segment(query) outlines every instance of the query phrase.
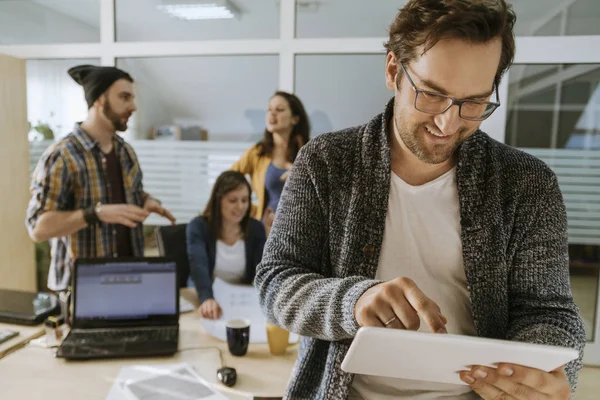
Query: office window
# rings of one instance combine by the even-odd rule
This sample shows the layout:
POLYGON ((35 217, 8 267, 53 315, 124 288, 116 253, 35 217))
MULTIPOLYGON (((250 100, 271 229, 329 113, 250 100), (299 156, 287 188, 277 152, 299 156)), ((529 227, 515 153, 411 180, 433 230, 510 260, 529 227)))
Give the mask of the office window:
POLYGON ((600 150, 600 65, 590 64, 581 65, 516 65, 511 68, 509 76, 509 96, 506 142, 518 147, 600 150))
POLYGON ((579 65, 514 65, 509 72, 508 115, 506 140, 508 144, 521 148, 546 162, 557 175, 567 209, 571 281, 574 298, 581 311, 585 324, 588 340, 592 340, 594 333, 600 263, 600 65, 583 64, 579 65))
POLYGON ((567 28, 566 35, 596 35, 600 34, 600 25, 598 22, 600 19, 600 3, 596 0, 577 0, 569 9, 566 30, 567 28))
MULTIPOLYGON (((253 141, 261 137, 265 126, 265 114, 268 101, 278 86, 278 56, 199 56, 190 57, 132 58, 118 59, 118 67, 128 71, 136 81, 137 111, 130 123, 131 137, 143 139, 156 136, 157 130, 176 125, 181 127, 200 128, 207 131, 209 140, 230 140, 253 141)), ((160 131, 167 136, 168 129, 160 131)))
MULTIPOLYGON (((297 0, 297 20, 296 37, 302 38, 365 37, 388 37, 388 29, 398 10, 406 4, 407 0, 379 0, 375 1, 361 0, 330 0, 326 1, 306 0, 297 0)), ((520 36, 594 35, 600 34, 600 26, 597 22, 600 18, 600 3, 596 0, 578 0, 574 1, 554 0, 544 0, 542 9, 539 0, 520 0, 511 2, 517 15, 516 34, 520 36)))
POLYGON ((116 36, 118 41, 177 41, 200 40, 246 39, 279 38, 279 8, 273 0, 248 0, 207 1, 199 0, 184 6, 178 4, 177 0, 116 0, 116 36), (219 3, 221 8, 211 7, 211 4, 219 3))
POLYGON ((28 120, 31 126, 29 133, 29 141, 53 140, 61 138, 71 132, 74 124, 86 118, 87 114, 87 106, 82 87, 73 81, 71 77, 67 74, 67 70, 73 66, 83 64, 100 65, 100 59, 64 59, 62 60, 27 60, 26 64, 27 82, 27 100, 28 120))
POLYGON ((87 43, 100 41, 100 11, 99 0, 1 0, 0 5, 0 44, 44 44, 67 43, 87 43))
POLYGON ((385 85, 385 54, 365 55, 302 55, 296 56, 296 73, 295 90, 307 109, 312 126, 312 136, 366 123, 377 114, 383 112, 386 104, 393 94, 385 85))
POLYGON ((515 29, 516 36, 553 36, 576 35, 592 35, 600 33, 600 28, 597 22, 600 17, 600 3, 595 0, 576 0, 572 1, 556 0, 544 0, 543 4, 543 8, 539 8, 541 3, 537 0, 510 1, 517 15, 517 23, 515 29))
POLYGON ((405 0, 379 0, 375 1, 361 0, 332 0, 328 1, 296 0, 296 37, 301 38, 363 37, 384 37, 388 35, 388 28, 399 10, 408 2, 405 0))

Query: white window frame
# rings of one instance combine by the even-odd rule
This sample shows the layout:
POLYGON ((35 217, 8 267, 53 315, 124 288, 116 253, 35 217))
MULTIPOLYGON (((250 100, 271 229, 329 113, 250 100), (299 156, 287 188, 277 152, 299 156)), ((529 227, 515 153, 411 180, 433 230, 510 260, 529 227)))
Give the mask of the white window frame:
MULTIPOLYGON (((115 31, 115 0, 100 0, 100 43, 29 45, 0 45, 0 52, 20 58, 29 59, 60 59, 99 58, 102 66, 115 66, 117 58, 194 56, 217 55, 279 55, 279 86, 281 90, 294 91, 295 81, 295 56, 301 54, 380 54, 385 52, 383 45, 386 37, 295 39, 296 15, 296 0, 280 0, 280 35, 278 39, 136 42, 116 42, 115 31)), ((600 64, 600 52, 592 50, 600 48, 600 35, 596 36, 522 36, 516 38, 516 49, 515 64, 600 64)), ((492 136, 501 141, 505 141, 505 131, 507 107, 502 107, 484 124, 484 129, 492 136)), ((594 342, 589 343, 586 349, 585 363, 600 365, 600 295, 597 306, 596 328, 594 342)), ((508 74, 503 80, 500 90, 500 99, 502 104, 507 105, 508 74)), ((566 0, 557 13, 576 0, 566 0)))

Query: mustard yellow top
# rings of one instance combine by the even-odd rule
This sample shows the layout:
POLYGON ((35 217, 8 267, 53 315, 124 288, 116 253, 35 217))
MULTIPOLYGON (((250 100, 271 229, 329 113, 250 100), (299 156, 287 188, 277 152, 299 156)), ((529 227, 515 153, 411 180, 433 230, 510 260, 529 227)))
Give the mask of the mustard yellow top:
POLYGON ((265 178, 268 167, 272 160, 272 156, 266 155, 260 156, 260 145, 254 145, 244 153, 241 157, 230 169, 250 176, 251 184, 252 187, 257 196, 258 204, 252 204, 251 216, 258 220, 262 220, 263 213, 266 206, 265 182, 265 178))

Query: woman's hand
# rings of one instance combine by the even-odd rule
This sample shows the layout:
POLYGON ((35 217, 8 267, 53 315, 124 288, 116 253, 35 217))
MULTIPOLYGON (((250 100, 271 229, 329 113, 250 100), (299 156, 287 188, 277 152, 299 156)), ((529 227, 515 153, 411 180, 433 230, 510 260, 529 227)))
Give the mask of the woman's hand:
POLYGON ((289 168, 287 171, 283 173, 280 177, 280 181, 285 182, 289 176, 290 172, 289 168))
POLYGON ((275 212, 272 208, 268 207, 267 207, 264 212, 263 218, 263 222, 265 229, 266 235, 268 236, 275 218, 275 212))
POLYGON ((198 314, 202 317, 208 319, 217 319, 221 317, 222 311, 220 305, 213 299, 209 299, 204 301, 198 309, 198 314))

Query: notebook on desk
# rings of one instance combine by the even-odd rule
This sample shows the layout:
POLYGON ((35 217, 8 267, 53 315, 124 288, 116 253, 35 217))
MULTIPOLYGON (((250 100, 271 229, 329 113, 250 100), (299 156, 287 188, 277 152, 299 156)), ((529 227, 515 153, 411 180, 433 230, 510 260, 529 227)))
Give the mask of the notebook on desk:
POLYGON ((57 357, 77 359, 173 355, 178 349, 179 313, 179 299, 176 262, 169 258, 156 258, 102 259, 76 260, 73 273, 73 317, 71 330, 57 351, 57 357))

